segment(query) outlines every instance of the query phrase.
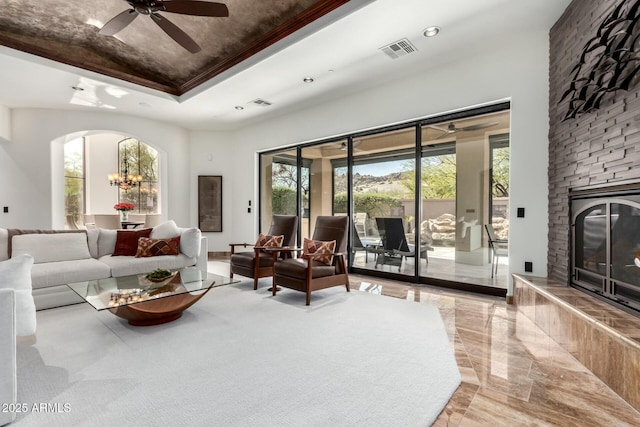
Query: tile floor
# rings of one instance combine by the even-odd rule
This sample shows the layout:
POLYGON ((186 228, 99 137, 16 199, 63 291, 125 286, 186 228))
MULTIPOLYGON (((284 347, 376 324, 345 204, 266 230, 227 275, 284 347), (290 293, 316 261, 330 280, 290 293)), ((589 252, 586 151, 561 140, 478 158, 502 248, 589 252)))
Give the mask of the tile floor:
MULTIPOLYGON (((422 286, 409 285, 399 282, 351 274, 352 289, 434 305, 439 308, 455 352, 462 379, 462 383, 434 425, 443 426, 640 426, 640 414, 518 311, 515 306, 506 304, 503 298, 489 297, 422 286)), ((211 268, 223 274, 228 268, 223 259, 209 262, 211 268)))

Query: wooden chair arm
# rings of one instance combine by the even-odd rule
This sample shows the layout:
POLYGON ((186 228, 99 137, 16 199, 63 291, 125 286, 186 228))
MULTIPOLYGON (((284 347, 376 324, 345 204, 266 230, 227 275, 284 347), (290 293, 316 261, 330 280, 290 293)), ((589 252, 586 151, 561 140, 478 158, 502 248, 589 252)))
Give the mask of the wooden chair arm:
POLYGON ((282 252, 298 252, 303 250, 302 248, 290 247, 265 247, 263 251, 275 253, 282 252))
POLYGON ((301 257, 304 258, 317 258, 327 256, 339 256, 344 257, 345 254, 340 252, 333 252, 331 253, 317 253, 305 254, 301 257))
POLYGON ((235 248, 238 246, 242 246, 245 248, 248 246, 254 246, 254 244, 246 243, 230 243, 229 245, 231 249, 231 254, 233 255, 235 252, 235 248))
POLYGON ((254 246, 254 244, 248 243, 230 243, 229 246, 233 247, 238 246, 242 246, 246 248, 248 246, 254 246))

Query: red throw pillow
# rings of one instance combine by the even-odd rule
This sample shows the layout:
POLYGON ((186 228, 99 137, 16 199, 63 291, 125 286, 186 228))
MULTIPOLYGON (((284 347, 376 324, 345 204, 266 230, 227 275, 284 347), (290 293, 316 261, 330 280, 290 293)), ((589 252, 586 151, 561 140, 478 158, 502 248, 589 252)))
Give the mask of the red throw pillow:
MULTIPOLYGON (((303 246, 303 256, 306 254, 330 254, 334 252, 336 244, 336 240, 330 241, 317 241, 305 238, 304 237, 303 246)), ((324 256, 314 257, 313 260, 329 265, 331 265, 333 260, 333 255, 326 255, 324 256)))
POLYGON ((117 236, 115 248, 112 256, 135 256, 138 248, 138 239, 141 237, 149 237, 152 230, 152 228, 146 228, 148 229, 136 230, 117 230, 117 236))
POLYGON ((135 255, 137 257, 150 257, 164 255, 179 255, 179 250, 180 236, 175 236, 177 237, 166 239, 155 239, 143 237, 139 238, 137 251, 135 255))

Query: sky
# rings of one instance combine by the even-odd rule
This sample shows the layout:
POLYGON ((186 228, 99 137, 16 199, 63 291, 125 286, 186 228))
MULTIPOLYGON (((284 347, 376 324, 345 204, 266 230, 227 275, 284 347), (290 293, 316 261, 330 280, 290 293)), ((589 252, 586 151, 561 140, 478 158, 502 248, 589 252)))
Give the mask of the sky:
POLYGON ((405 160, 396 160, 387 162, 367 164, 363 165, 358 165, 354 166, 354 173, 359 173, 362 175, 380 176, 384 176, 392 173, 401 172, 405 170, 404 166, 406 165, 407 161, 405 160))

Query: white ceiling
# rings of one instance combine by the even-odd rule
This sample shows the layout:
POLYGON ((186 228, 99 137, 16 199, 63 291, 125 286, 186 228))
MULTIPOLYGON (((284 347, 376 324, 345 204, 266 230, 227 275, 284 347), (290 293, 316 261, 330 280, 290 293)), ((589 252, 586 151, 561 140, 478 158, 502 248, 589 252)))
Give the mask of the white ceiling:
POLYGON ((12 108, 48 108, 111 111, 175 123, 188 129, 215 130, 231 129, 341 96, 348 92, 355 92, 418 68, 422 71, 489 50, 499 39, 524 31, 548 31, 569 4, 570 0, 353 0, 348 4, 300 32, 179 98, 170 95, 0 46, 0 104, 12 108), (392 61, 378 48, 406 37, 416 46, 418 52, 392 61), (440 36, 428 39, 422 35, 425 28, 432 25, 442 26, 440 36), (262 107, 249 103, 258 97, 274 104, 269 107, 262 107), (309 84, 301 80, 309 75, 316 80, 309 84), (74 91, 71 86, 81 86, 85 91, 74 91), (234 106, 243 106, 245 110, 236 110, 234 106))

